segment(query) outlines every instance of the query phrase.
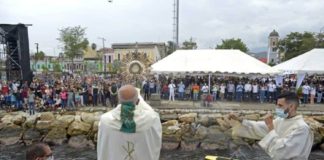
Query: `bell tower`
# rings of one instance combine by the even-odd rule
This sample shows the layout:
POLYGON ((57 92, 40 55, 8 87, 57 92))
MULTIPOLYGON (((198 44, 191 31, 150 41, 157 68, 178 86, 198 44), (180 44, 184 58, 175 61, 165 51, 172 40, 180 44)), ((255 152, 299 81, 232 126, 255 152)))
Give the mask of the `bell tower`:
POLYGON ((279 54, 278 46, 279 40, 279 35, 277 31, 273 30, 269 35, 268 40, 268 46, 267 61, 268 65, 270 63, 274 64, 278 64, 280 59, 279 54))

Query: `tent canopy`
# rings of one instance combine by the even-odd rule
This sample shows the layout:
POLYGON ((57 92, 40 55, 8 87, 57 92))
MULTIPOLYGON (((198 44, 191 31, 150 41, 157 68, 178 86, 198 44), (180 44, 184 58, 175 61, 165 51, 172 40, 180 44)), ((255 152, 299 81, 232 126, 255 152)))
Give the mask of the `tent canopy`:
POLYGON ((317 74, 323 74, 324 72, 324 49, 314 49, 312 50, 307 52, 303 54, 284 62, 273 67, 273 68, 283 72, 287 74, 287 73, 294 74, 300 73, 317 74))
POLYGON ((239 50, 227 49, 211 49, 207 50, 178 50, 161 60, 152 65, 152 73, 189 73, 187 74, 195 73, 216 73, 239 74, 256 74, 254 75, 263 74, 261 75, 268 74, 272 75, 278 73, 277 70, 271 67, 239 50))

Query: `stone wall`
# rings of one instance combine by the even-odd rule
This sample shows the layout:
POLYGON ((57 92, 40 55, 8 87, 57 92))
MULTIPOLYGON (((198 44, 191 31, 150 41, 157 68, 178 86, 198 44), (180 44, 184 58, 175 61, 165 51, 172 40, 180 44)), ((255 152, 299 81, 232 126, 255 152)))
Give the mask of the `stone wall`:
MULTIPOLYGON (((97 140, 98 122, 101 116, 106 110, 97 110, 89 109, 83 111, 59 113, 45 112, 41 113, 36 116, 30 116, 23 112, 18 112, 6 113, 0 110, 0 145, 10 145, 18 143, 23 143, 28 145, 34 142, 43 141, 57 145, 68 143, 70 147, 79 148, 83 148, 88 147, 94 149, 97 140)), ((239 122, 229 119, 224 115, 233 111, 227 110, 221 110, 198 109, 194 110, 178 109, 169 109, 165 110, 161 109, 157 110, 160 114, 163 130, 163 141, 162 148, 168 150, 178 150, 191 151, 200 148, 205 150, 226 149, 230 149, 237 148, 241 145, 248 145, 253 147, 257 140, 241 138, 232 136, 232 127, 239 122)), ((315 115, 310 114, 304 116, 305 120, 311 127, 314 132, 315 138, 314 143, 314 147, 320 147, 324 151, 324 116, 314 112, 315 115)), ((247 119, 254 120, 262 120, 267 111, 240 111, 243 116, 247 119)))

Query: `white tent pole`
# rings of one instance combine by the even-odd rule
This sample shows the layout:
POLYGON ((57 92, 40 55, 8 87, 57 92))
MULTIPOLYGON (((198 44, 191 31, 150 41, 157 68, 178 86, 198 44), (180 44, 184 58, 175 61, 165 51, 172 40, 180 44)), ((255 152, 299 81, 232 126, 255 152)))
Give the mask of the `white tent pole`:
POLYGON ((208 94, 210 94, 210 86, 211 82, 210 84, 211 75, 209 74, 208 82, 209 90, 208 94))

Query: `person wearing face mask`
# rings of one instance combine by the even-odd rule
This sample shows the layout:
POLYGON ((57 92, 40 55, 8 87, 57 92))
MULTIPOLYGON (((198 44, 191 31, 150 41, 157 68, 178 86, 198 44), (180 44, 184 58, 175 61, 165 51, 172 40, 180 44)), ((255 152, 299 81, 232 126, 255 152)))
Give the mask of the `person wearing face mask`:
POLYGON ((266 114, 264 121, 252 121, 243 119, 233 113, 229 114, 229 119, 239 120, 242 124, 233 127, 233 135, 248 138, 259 140, 259 146, 266 151, 269 156, 273 159, 278 160, 293 159, 304 160, 308 159, 313 143, 314 135, 310 128, 305 122, 302 115, 297 115, 296 110, 299 105, 299 101, 297 95, 291 92, 285 92, 277 97, 277 106, 275 110, 276 116, 275 120, 270 113, 266 114))

